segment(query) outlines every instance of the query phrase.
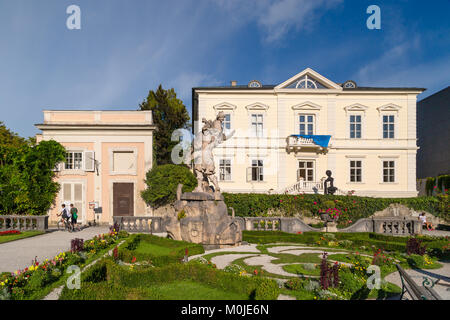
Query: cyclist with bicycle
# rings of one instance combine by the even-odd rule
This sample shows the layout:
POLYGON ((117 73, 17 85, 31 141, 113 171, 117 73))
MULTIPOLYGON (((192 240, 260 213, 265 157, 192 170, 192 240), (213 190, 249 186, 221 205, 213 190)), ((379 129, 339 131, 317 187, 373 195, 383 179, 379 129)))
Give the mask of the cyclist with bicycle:
POLYGON ((64 203, 63 202, 62 207, 61 214, 57 216, 61 216, 61 220, 58 223, 58 230, 59 228, 59 223, 62 222, 64 223, 66 228, 71 232, 72 230, 72 225, 70 221, 71 217, 71 213, 70 212, 66 207, 64 203))

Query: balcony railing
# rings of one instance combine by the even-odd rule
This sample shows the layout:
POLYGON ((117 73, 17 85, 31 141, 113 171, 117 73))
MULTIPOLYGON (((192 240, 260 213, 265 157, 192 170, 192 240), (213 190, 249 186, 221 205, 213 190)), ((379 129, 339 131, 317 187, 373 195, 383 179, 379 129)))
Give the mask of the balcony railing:
POLYGON ((302 136, 300 135, 291 135, 286 138, 287 146, 287 150, 296 152, 303 148, 310 148, 315 149, 318 151, 322 151, 326 152, 328 147, 329 140, 331 136, 315 135, 302 136))
POLYGON ((320 182, 314 181, 306 181, 301 179, 301 180, 285 189, 284 193, 290 194, 307 193, 323 193, 323 180, 319 181, 320 182))

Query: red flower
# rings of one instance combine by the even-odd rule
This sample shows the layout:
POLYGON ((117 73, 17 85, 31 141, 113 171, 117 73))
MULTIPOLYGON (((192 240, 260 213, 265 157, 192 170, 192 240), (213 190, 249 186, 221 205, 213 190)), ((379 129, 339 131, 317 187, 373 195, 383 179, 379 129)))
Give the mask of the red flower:
POLYGON ((132 258, 131 263, 135 263, 136 261, 136 257, 132 256, 134 257, 132 258))
POLYGON ((317 205, 317 202, 312 203, 315 205, 317 205))
POLYGON ((256 268, 253 273, 255 274, 253 275, 257 275, 258 274, 258 270, 256 268))
POLYGON ((298 234, 302 234, 302 232, 300 231, 298 232, 296 233, 298 234))

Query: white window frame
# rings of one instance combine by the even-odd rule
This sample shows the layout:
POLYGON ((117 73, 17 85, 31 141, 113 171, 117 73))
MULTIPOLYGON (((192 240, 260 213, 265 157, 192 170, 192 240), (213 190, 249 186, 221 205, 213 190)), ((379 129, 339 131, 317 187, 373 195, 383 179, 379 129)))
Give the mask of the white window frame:
POLYGON ((70 150, 66 150, 66 154, 72 154, 72 162, 73 168, 68 168, 66 167, 67 163, 67 158, 65 162, 63 162, 63 170, 66 171, 84 171, 84 150, 80 150, 72 149, 70 150), (79 168, 75 168, 75 164, 74 160, 75 160, 74 154, 76 153, 80 153, 81 155, 81 167, 79 168))
POLYGON ((251 171, 252 179, 247 182, 254 183, 265 182, 264 163, 265 162, 263 158, 253 158, 255 159, 250 159, 250 167, 247 168, 247 170, 250 169, 251 171), (253 168, 257 167, 255 168, 261 168, 257 170, 257 180, 253 180, 253 168), (254 166, 253 163, 255 161, 262 161, 262 166, 259 166, 257 162, 257 166, 254 166), (260 179, 261 175, 260 169, 261 170, 262 169, 262 179, 260 179))
MULTIPOLYGON (((364 183, 364 162, 362 158, 350 158, 348 164, 348 178, 349 184, 359 184, 364 183), (361 168, 360 166, 361 174, 361 181, 352 181, 351 178, 351 172, 352 168, 351 163, 353 161, 360 161, 361 163, 361 168)), ((357 167, 354 168, 357 169, 357 167)))
POLYGON ((314 182, 316 181, 316 161, 312 159, 297 159, 298 163, 297 170, 297 181, 301 181, 299 179, 299 173, 301 168, 300 167, 300 163, 302 162, 306 163, 306 167, 308 162, 312 162, 313 164, 312 170, 313 174, 312 180, 307 180, 308 174, 307 174, 310 169, 310 168, 305 167, 304 169, 307 171, 305 171, 306 179, 303 181, 314 182))
POLYGON ((260 112, 251 112, 250 115, 250 137, 252 137, 261 138, 265 136, 264 134, 265 124, 265 114, 260 112), (260 135, 258 133, 258 126, 259 122, 258 121, 260 116, 262 119, 262 127, 260 135), (256 131, 253 130, 253 123, 254 125, 253 118, 255 115, 256 117, 256 131))
POLYGON ((305 131, 304 135, 315 135, 316 133, 316 114, 314 113, 308 113, 298 112, 296 116, 297 116, 297 125, 296 132, 299 134, 303 134, 301 133, 300 132, 300 125, 301 123, 300 118, 301 116, 305 116, 305 120, 307 121, 304 122, 305 126, 305 131), (313 117, 312 122, 312 127, 313 125, 312 132, 313 133, 308 133, 307 125, 311 123, 310 122, 306 120, 308 116, 312 116, 313 117))
POLYGON ((137 147, 118 147, 116 148, 110 148, 108 149, 109 157, 109 174, 112 175, 130 175, 137 176, 138 165, 138 152, 137 147), (135 166, 134 170, 126 171, 114 171, 114 152, 132 152, 134 156, 135 166))
POLYGON ((348 135, 349 139, 354 140, 359 140, 363 138, 363 123, 364 115, 361 113, 357 112, 353 112, 348 114, 348 135), (357 122, 355 122, 355 137, 351 137, 351 127, 352 125, 351 118, 353 116, 355 117, 360 116, 361 119, 360 124, 361 127, 360 132, 360 138, 356 137, 356 126, 357 122))
POLYGON ((294 130, 291 132, 299 132, 299 126, 300 124, 299 119, 300 115, 314 115, 313 132, 314 135, 318 134, 319 131, 320 133, 319 127, 319 123, 320 111, 323 107, 319 105, 309 101, 305 101, 305 102, 298 104, 292 106, 291 109, 293 110, 294 122, 294 130))
POLYGON ((381 120, 381 138, 384 140, 389 140, 396 139, 397 133, 397 115, 393 113, 381 112, 380 116, 381 120), (386 138, 384 136, 384 116, 393 116, 394 121, 393 123, 394 127, 393 132, 393 136, 391 139, 390 137, 386 138))
POLYGON ((219 159, 218 168, 219 168, 218 173, 219 176, 218 179, 220 182, 229 182, 233 181, 233 162, 231 158, 225 157, 223 157, 219 159), (229 174, 230 179, 224 180, 221 179, 221 170, 222 166, 221 165, 221 161, 229 161, 230 165, 229 163, 230 171, 230 176, 229 174))
MULTIPOLYGON (((397 183, 397 164, 395 159, 386 158, 382 158, 381 161, 381 183, 384 184, 393 184, 397 183), (384 162, 393 162, 394 164, 393 171, 394 169, 394 181, 384 181, 384 162)), ((389 169, 391 169, 390 166, 389 169)), ((388 175, 389 177, 389 174, 388 175)))

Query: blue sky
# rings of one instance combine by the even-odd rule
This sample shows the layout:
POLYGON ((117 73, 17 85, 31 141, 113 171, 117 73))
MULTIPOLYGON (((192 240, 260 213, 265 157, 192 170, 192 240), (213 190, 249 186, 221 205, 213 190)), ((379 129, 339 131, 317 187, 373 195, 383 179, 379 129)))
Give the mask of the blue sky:
POLYGON ((242 85, 255 78, 265 84, 278 84, 308 67, 337 82, 353 79, 361 86, 411 86, 429 88, 419 100, 450 85, 450 0, 418 1, 310 0, 179 0, 160 1, 140 0, 0 0, 0 121, 22 136, 30 136, 39 132, 33 125, 43 121, 42 109, 136 109, 151 89, 156 89, 160 82, 165 88, 173 86, 190 111, 191 105, 191 88, 195 86, 228 85, 230 80, 236 80, 242 85), (381 8, 381 30, 370 30, 366 27, 367 7, 374 4, 381 8), (66 8, 73 3, 81 8, 81 30, 68 30, 66 8))

